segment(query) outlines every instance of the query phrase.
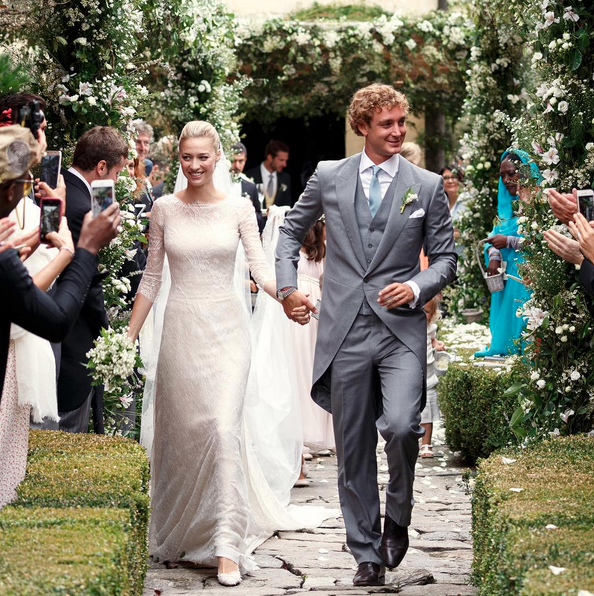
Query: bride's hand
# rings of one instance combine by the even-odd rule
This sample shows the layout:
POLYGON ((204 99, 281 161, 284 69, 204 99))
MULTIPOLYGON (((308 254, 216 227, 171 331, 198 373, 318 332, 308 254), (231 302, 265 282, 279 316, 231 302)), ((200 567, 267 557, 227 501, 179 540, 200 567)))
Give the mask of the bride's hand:
POLYGON ((309 323, 310 319, 310 312, 307 306, 303 305, 292 310, 292 320, 302 325, 309 323))

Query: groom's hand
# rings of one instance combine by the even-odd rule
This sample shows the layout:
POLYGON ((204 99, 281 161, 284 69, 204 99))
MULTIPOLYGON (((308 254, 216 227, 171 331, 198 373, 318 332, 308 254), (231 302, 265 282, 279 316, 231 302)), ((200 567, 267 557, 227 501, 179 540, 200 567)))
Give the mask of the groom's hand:
POLYGON ((381 306, 388 309, 393 308, 411 303, 414 299, 414 293, 410 285, 402 283, 394 283, 387 286, 379 292, 379 297, 377 301, 381 306))
POLYGON ((310 317, 310 313, 316 313, 317 311, 312 302, 308 299, 308 295, 296 290, 281 302, 284 311, 287 317, 293 321, 303 325, 308 324, 310 317))

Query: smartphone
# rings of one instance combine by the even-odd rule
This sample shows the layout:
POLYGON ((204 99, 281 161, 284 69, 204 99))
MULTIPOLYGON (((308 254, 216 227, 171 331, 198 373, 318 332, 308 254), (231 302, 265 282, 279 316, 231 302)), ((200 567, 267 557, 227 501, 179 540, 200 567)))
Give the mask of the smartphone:
POLYGON ((580 213, 585 217, 587 221, 594 221, 594 191, 591 189, 587 189, 583 190, 578 190, 577 193, 578 208, 580 213))
POLYGON ((46 237, 51 232, 56 232, 59 230, 62 214, 63 204, 61 199, 57 198, 45 197, 41 199, 40 206, 40 243, 48 243, 46 237))
POLYGON ((113 180, 96 180, 91 183, 92 195, 91 199, 93 216, 94 218, 111 205, 114 201, 114 197, 115 193, 113 180))
POLYGON ((57 187, 60 173, 62 155, 61 151, 47 151, 46 155, 42 156, 41 165, 40 181, 47 183, 50 188, 54 189, 57 187))

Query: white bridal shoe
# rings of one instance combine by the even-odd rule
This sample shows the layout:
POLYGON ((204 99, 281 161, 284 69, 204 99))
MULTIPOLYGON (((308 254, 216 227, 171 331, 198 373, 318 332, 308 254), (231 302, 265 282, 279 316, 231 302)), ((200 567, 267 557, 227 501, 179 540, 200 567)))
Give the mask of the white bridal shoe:
POLYGON ((229 587, 238 586, 241 582, 241 575, 239 569, 229 573, 217 573, 217 578, 219 583, 224 586, 229 587))

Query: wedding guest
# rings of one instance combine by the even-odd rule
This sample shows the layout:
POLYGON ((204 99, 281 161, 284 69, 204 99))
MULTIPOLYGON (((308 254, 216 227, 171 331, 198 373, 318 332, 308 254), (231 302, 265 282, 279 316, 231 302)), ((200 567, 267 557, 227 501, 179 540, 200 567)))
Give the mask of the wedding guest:
POLYGON ((437 391, 438 379, 435 369, 435 352, 445 350, 445 346, 442 341, 437 340, 437 323, 440 315, 438 298, 435 297, 425 304, 424 309, 427 319, 427 400, 426 405, 421 414, 421 425, 425 430, 425 434, 421 440, 420 458, 433 458, 432 441, 433 425, 441 419, 438 401, 437 391))
MULTIPOLYGON (((59 428, 64 431, 83 433, 88 431, 91 407, 93 405, 93 419, 96 432, 102 432, 102 387, 91 385, 92 379, 86 367, 88 359, 86 355, 103 328, 109 327, 101 282, 104 276, 96 271, 79 317, 62 344, 62 349, 58 387, 59 428)), ((66 185, 66 214, 74 242, 77 247, 84 219, 91 208, 91 183, 96 180, 110 179, 116 182, 119 172, 125 167, 128 157, 128 146, 125 140, 114 128, 97 126, 86 132, 76 144, 71 167, 63 172, 66 185)), ((62 284, 59 278, 58 287, 62 284)))
POLYGON ((264 197, 264 206, 267 208, 274 204, 278 206, 286 205, 291 207, 294 203, 291 192, 291 179, 290 175, 283 171, 287 165, 289 157, 289 148, 283 141, 271 140, 266 147, 264 160, 259 167, 254 168, 246 172, 247 176, 253 179, 254 183, 261 186, 264 197))
POLYGON ((165 185, 165 181, 170 169, 166 159, 159 156, 154 156, 152 160, 153 166, 150 176, 148 177, 152 190, 152 197, 153 201, 159 198, 163 195, 165 185))
POLYGON ((516 315, 517 310, 530 298, 530 290, 520 280, 519 266, 524 262, 524 255, 521 249, 521 235, 518 231, 517 214, 514 210, 514 202, 524 198, 528 189, 520 187, 520 178, 522 174, 524 186, 528 177, 532 183, 539 184, 542 179, 537 166, 527 153, 518 149, 514 149, 503 153, 500 164, 500 172, 498 192, 498 223, 492 231, 485 246, 485 259, 488 264, 487 275, 497 275, 506 263, 506 274, 514 277, 508 277, 503 290, 491 294, 490 319, 491 345, 483 350, 475 353, 475 357, 496 356, 504 356, 521 352, 522 347, 519 341, 526 322, 516 315))
POLYGON ((403 142, 401 150, 400 155, 416 166, 420 166, 423 158, 422 149, 417 143, 411 141, 409 142, 403 142))
POLYGON ((73 261, 61 277, 61 284, 52 297, 37 288, 21 261, 18 252, 12 248, 13 242, 7 240, 15 225, 6 218, 25 195, 32 178, 27 171, 41 159, 41 149, 29 131, 19 126, 0 127, 0 219, 0 255, 0 365, 0 389, 3 385, 9 344, 10 323, 14 323, 50 341, 61 341, 74 323, 81 308, 97 263, 96 255, 99 250, 115 237, 120 220, 119 209, 116 203, 97 218, 86 217, 81 230, 79 241, 73 261), (12 147, 16 140, 18 146, 12 147))
POLYGON ((243 143, 237 143, 231 147, 231 171, 235 176, 232 189, 232 193, 239 196, 245 196, 249 198, 254 206, 258 223, 260 233, 262 233, 266 222, 263 216, 261 206, 258 190, 255 184, 243 173, 247 159, 247 149, 243 143))
MULTIPOLYGON (((260 240, 253 206, 243 198, 225 194, 214 186, 213 176, 221 154, 220 138, 214 127, 206 122, 195 121, 187 124, 181 132, 179 148, 180 165, 188 186, 155 202, 150 233, 149 260, 134 306, 129 328, 130 337, 135 341, 162 288, 163 265, 167 255, 171 279, 156 370, 154 409, 154 439, 151 452, 152 507, 150 537, 152 554, 164 560, 185 560, 218 567, 217 579, 224 586, 234 586, 241 582, 240 570, 249 567, 249 553, 278 523, 283 509, 268 488, 255 458, 248 458, 251 446, 246 443, 243 420, 251 352, 247 315, 233 284, 238 242, 242 242, 254 278, 268 295, 275 298, 274 277, 267 263, 260 240)), ((306 309, 300 309, 295 316, 307 321, 306 309)))
POLYGON ((135 136, 135 144, 137 155, 141 162, 149 158, 150 150, 154 135, 153 127, 149 124, 141 120, 134 120, 133 125, 135 136))
POLYGON ((462 176, 461 171, 454 166, 446 166, 440 170, 439 174, 441 175, 444 181, 444 189, 448 198, 452 223, 454 227, 454 236, 456 243, 456 252, 460 255, 464 247, 459 243, 460 237, 460 233, 456 225, 456 223, 467 208, 465 201, 466 197, 464 193, 459 193, 462 176))
MULTIPOLYGON (((317 452, 336 449, 331 414, 324 410, 311 399, 311 382, 318 327, 318 320, 314 317, 307 326, 290 325, 293 347, 295 377, 299 399, 304 446, 311 452, 317 452)), ((298 289, 309 296, 310 301, 315 305, 322 297, 320 282, 323 275, 326 251, 325 238, 325 223, 319 220, 307 233, 300 251, 298 266, 298 289)), ((305 462, 303 462, 301 473, 296 486, 307 486, 305 462)))

